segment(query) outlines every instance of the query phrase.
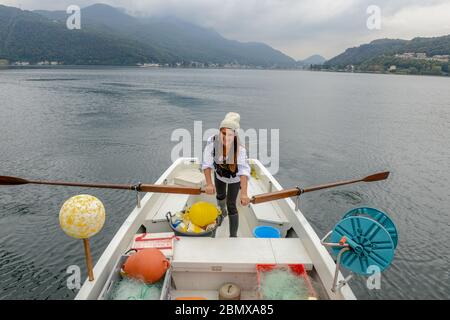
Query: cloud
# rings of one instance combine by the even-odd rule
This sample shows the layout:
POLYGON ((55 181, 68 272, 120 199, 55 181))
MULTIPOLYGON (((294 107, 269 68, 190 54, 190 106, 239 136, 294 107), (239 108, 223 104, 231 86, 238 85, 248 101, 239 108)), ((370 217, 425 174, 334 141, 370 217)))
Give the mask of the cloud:
POLYGON ((450 0, 398 0, 394 1, 384 0, 127 0, 108 0, 104 1, 70 0, 53 1, 49 0, 0 0, 5 5, 20 6, 24 9, 40 9, 65 10, 70 4, 76 4, 82 7, 98 2, 126 8, 130 13, 137 15, 173 15, 200 25, 212 28, 228 38, 244 41, 259 41, 264 42, 298 59, 317 53, 330 58, 346 49, 375 39, 384 37, 409 39, 418 36, 433 36, 450 34, 450 0), (366 23, 368 16, 366 10, 369 5, 378 5, 382 10, 382 30, 367 30, 366 23))
POLYGON ((418 5, 418 4, 405 7, 396 12, 391 16, 385 18, 383 22, 387 34, 396 37, 403 37, 410 38, 420 36, 434 36, 450 34, 450 1, 430 5, 418 5))

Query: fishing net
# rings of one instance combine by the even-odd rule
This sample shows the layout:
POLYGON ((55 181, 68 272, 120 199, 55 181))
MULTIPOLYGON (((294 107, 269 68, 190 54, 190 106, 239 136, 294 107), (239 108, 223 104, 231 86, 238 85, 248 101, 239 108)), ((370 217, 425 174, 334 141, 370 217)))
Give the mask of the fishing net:
POLYGON ((110 300, 159 300, 161 295, 162 289, 162 281, 154 284, 145 284, 144 282, 137 280, 128 278, 124 278, 117 282, 114 286, 109 297, 110 300))
POLYGON ((264 272, 261 275, 260 292, 263 299, 270 300, 307 300, 310 296, 309 290, 304 278, 287 269, 275 269, 275 270, 264 272))

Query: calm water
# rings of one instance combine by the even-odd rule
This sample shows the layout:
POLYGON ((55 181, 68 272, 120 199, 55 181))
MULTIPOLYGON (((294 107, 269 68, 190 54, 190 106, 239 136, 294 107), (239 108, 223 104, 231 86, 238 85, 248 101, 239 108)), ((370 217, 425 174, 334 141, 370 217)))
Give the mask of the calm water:
MULTIPOLYGON (((382 276, 381 290, 367 290, 364 278, 353 279, 352 287, 359 299, 442 299, 450 297, 449 265, 450 187, 450 79, 444 78, 274 71, 113 69, 7 70, 0 70, 0 174, 40 179, 65 179, 86 182, 94 181, 115 183, 154 182, 171 163, 170 154, 176 143, 170 140, 171 132, 179 127, 193 131, 194 120, 203 120, 203 129, 216 128, 227 110, 241 112, 243 128, 280 128, 280 169, 276 177, 283 186, 310 185, 359 176, 389 168, 394 173, 388 182, 346 187, 305 195, 300 207, 321 237, 350 209, 361 206, 374 206, 389 213, 399 228, 399 244, 393 265, 382 276)), ((85 274, 82 243, 66 236, 59 228, 58 215, 62 203, 72 195, 86 191, 100 198, 107 208, 107 219, 103 232, 90 240, 96 261, 135 204, 132 192, 37 186, 0 188, 0 299, 72 299, 77 292, 66 288, 66 267, 74 264, 82 266, 85 274)))

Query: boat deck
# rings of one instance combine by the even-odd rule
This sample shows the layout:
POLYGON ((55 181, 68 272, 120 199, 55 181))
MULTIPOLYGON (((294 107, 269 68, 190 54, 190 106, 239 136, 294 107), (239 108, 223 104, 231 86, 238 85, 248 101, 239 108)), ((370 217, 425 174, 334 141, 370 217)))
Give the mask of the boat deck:
POLYGON ((253 272, 256 264, 303 264, 307 270, 313 270, 313 263, 302 244, 297 238, 271 239, 243 238, 198 238, 182 237, 179 241, 175 241, 173 259, 173 264, 178 268, 183 268, 192 267, 195 263, 195 268, 204 269, 209 269, 209 266, 215 266, 220 265, 222 271, 232 271, 236 269, 243 271, 253 272))
MULTIPOLYGON (((239 214, 239 222, 238 237, 253 237, 253 229, 259 225, 267 225, 276 227, 281 231, 282 237, 285 237, 291 226, 288 220, 281 209, 276 202, 265 203, 256 205, 250 204, 247 208, 240 205, 238 196, 237 203, 239 214)), ((166 195, 160 195, 158 200, 147 214, 144 225, 146 228, 147 232, 165 232, 170 231, 165 216, 167 212, 179 212, 196 202, 201 201, 209 202, 216 205, 216 201, 215 196, 206 195, 194 196, 174 194, 168 194, 166 195)), ((179 185, 197 187, 201 187, 205 185, 205 179, 203 174, 196 168, 185 168, 178 173, 169 183, 179 185)), ((253 176, 249 178, 248 193, 249 197, 269 191, 259 179, 253 176)), ((229 220, 227 216, 222 224, 217 230, 216 237, 221 238, 225 238, 229 237, 229 220)))
MULTIPOLYGON (((204 297, 208 299, 218 299, 218 288, 224 283, 230 282, 239 283, 242 288, 241 299, 257 299, 255 266, 259 264, 284 265, 289 264, 303 264, 306 270, 312 271, 313 267, 312 261, 299 238, 285 238, 291 225, 278 204, 273 202, 244 207, 240 205, 238 196, 237 203, 239 214, 239 221, 238 238, 229 238, 229 217, 225 218, 221 226, 217 228, 215 238, 189 237, 180 237, 178 241, 174 241, 172 261, 172 278, 177 287, 169 292, 172 299, 189 296, 204 297), (254 237, 253 230, 258 225, 268 225, 276 227, 280 230, 282 235, 282 239, 259 239, 254 237)), ((144 225, 147 232, 171 232, 165 216, 167 212, 180 212, 198 201, 205 201, 216 205, 215 196, 207 195, 192 196, 186 195, 171 194, 161 195, 146 215, 144 225)), ((204 187, 205 183, 204 175, 195 166, 178 171, 167 183, 195 187, 204 187)), ((249 179, 248 192, 250 198, 254 195, 270 191, 262 179, 252 175, 249 179)))
MULTIPOLYGON (((238 198, 239 223, 238 238, 229 238, 229 222, 227 217, 218 229, 214 238, 191 237, 179 237, 179 240, 174 240, 173 249, 168 256, 171 260, 169 298, 197 296, 212 299, 218 299, 218 289, 225 283, 231 282, 239 285, 242 291, 241 299, 255 299, 257 280, 256 265, 261 264, 283 265, 292 264, 303 264, 312 278, 316 278, 323 290, 320 298, 347 299, 354 299, 354 295, 348 287, 344 287, 341 292, 335 293, 330 291, 335 265, 328 252, 320 243, 319 239, 301 212, 295 211, 293 202, 289 199, 279 200, 257 205, 241 206, 238 198), (255 238, 253 234, 254 228, 263 225, 273 226, 279 229, 282 237, 278 239, 267 239, 255 238)), ((76 299, 104 299, 103 295, 118 271, 118 264, 131 247, 137 234, 147 233, 156 237, 172 232, 166 217, 167 212, 175 213, 184 210, 199 201, 205 201, 216 205, 215 195, 187 195, 147 193, 141 202, 143 207, 134 209, 120 228, 94 268, 96 279, 92 282, 86 281, 76 299)), ((204 188, 205 180, 197 158, 182 158, 175 162, 160 178, 155 184, 171 184, 204 188)), ((283 189, 259 161, 251 160, 252 175, 249 179, 248 192, 250 198, 254 195, 283 189)))

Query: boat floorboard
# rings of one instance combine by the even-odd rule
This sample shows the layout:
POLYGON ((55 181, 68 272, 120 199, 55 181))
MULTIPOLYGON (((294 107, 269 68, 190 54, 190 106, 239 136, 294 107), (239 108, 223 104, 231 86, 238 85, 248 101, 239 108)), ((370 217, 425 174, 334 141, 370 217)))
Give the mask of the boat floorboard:
MULTIPOLYGON (((241 238, 248 237, 253 237, 252 232, 250 228, 244 215, 240 214, 239 217, 239 226, 237 236, 241 238)), ((228 238, 229 236, 229 217, 226 217, 223 222, 221 226, 217 228, 216 235, 217 238, 228 238)))

